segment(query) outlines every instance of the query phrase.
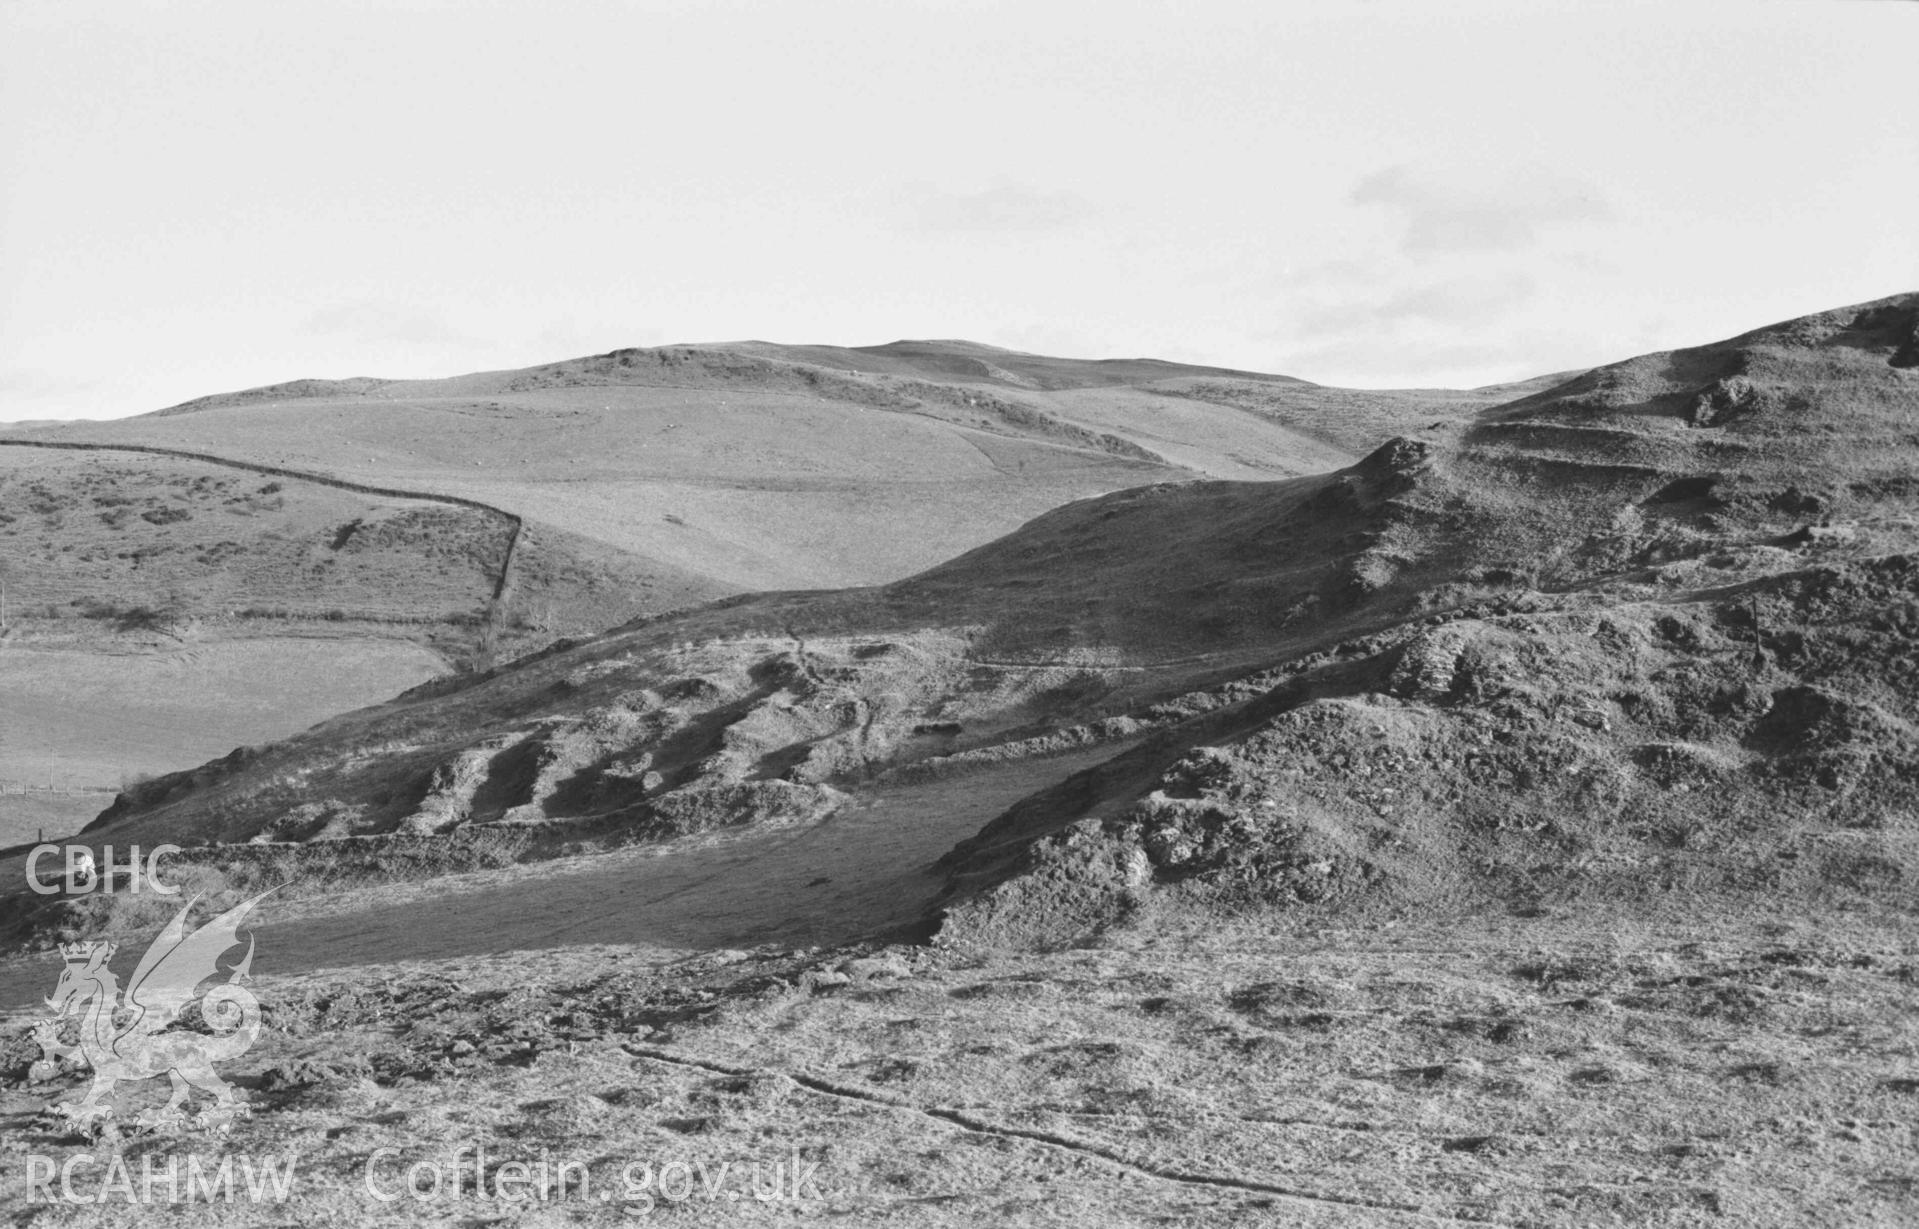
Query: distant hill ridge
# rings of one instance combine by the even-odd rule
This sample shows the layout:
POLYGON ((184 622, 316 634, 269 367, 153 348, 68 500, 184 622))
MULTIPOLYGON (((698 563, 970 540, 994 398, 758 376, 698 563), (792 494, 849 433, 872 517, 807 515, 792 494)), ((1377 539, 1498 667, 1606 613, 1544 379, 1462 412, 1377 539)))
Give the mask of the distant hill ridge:
MULTIPOLYGON (((959 340, 902 340, 875 346, 792 345, 755 341, 634 347, 512 370, 453 378, 474 384, 470 390, 479 392, 490 375, 502 389, 537 378, 539 373, 558 373, 603 359, 627 355, 665 355, 680 363, 716 355, 745 355, 799 365, 873 375, 908 376, 1040 390, 1107 387, 1176 378, 1209 376, 1311 387, 1310 382, 1286 376, 1144 358, 1088 360, 1054 358, 959 340)), ((170 415, 228 406, 303 399, 363 396, 383 392, 423 389, 445 381, 356 377, 341 379, 304 378, 249 389, 206 395, 152 413, 170 415)))

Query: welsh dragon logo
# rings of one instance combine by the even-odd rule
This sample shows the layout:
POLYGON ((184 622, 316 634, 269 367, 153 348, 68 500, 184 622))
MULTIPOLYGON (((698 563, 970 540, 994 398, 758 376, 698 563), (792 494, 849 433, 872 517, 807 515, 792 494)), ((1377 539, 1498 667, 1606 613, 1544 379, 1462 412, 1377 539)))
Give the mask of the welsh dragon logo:
POLYGON ((196 1125, 220 1131, 248 1111, 231 1086, 217 1075, 213 1065, 243 1055, 260 1035, 261 1011, 255 996, 240 983, 251 979, 252 939, 242 960, 230 969, 220 969, 219 958, 239 943, 238 928, 265 893, 233 908, 188 934, 185 918, 199 897, 190 900, 152 942, 135 968, 123 995, 117 977, 107 966, 119 945, 101 940, 61 946, 66 965, 52 996, 43 1001, 56 1015, 34 1031, 46 1062, 62 1058, 85 1063, 94 1073, 85 1098, 49 1107, 56 1113, 88 1128, 112 1116, 111 1093, 117 1084, 168 1076, 173 1096, 156 1114, 136 1120, 153 1125, 184 1123, 191 1090, 198 1089, 215 1098, 197 1114, 196 1125), (212 1035, 184 1028, 168 1030, 195 1003, 212 1035), (60 1043, 61 1024, 76 1016, 80 1023, 78 1044, 60 1043))

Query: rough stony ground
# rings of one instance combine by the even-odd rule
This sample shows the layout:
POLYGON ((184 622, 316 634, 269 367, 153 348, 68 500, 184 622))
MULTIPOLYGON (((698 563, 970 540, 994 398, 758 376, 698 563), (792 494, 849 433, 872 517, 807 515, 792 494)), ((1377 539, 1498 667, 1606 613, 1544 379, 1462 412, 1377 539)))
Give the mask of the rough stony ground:
MULTIPOLYGON (((598 947, 261 980, 273 1031, 235 1068, 255 1110, 225 1138, 122 1132, 123 1156, 298 1154, 292 1198, 272 1209, 195 1207, 193 1223, 521 1222, 508 1206, 471 1197, 382 1205, 363 1178, 375 1150, 379 1190, 392 1190, 408 1164, 481 1148, 492 1165, 541 1153, 585 1163, 588 1189, 538 1206, 531 1224, 610 1224, 647 1211, 677 1223, 1132 1224, 1895 1225, 1919 1212, 1914 1130, 1919 1084, 1918 950, 1906 919, 1865 904, 1773 922, 1698 899, 1618 919, 1547 910, 1534 916, 1303 918, 1291 927, 1119 930, 1092 946, 1041 954, 955 948, 717 951, 665 964, 642 950, 598 947), (621 1184, 628 1164, 702 1163, 721 1193, 647 1205, 621 1184), (751 1199, 750 1170, 797 1156, 816 1167, 817 1198, 763 1205, 751 1199)), ((16 1064, 0 1101, 0 1202, 32 1224, 129 1223, 126 1208, 22 1205, 24 1154, 70 1157, 93 1146, 35 1115, 74 1078, 29 1085, 16 1064)))

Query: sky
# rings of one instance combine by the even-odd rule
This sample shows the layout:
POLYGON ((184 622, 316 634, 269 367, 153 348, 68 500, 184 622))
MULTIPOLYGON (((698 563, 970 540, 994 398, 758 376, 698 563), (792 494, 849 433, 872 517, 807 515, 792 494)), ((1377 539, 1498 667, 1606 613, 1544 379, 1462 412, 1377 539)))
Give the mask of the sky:
POLYGON ((1710 341, 1802 314, 1919 288, 1918 4, 1889 0, 1553 3, 1525 0, 1185 3, 677 2, 508 4, 306 0, 299 4, 0 0, 0 420, 125 416, 215 392, 304 377, 426 377, 523 366, 622 347, 747 339, 851 345, 943 336, 1071 357, 1153 357, 1281 373, 1351 386, 1477 386, 1710 341))

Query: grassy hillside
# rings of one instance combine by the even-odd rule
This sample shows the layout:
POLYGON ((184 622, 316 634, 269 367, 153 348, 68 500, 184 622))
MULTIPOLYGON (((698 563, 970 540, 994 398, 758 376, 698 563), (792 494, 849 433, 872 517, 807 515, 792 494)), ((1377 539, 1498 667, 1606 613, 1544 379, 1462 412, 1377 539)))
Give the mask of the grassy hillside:
POLYGON ((483 607, 503 562, 511 525, 480 511, 417 501, 386 499, 179 459, 124 452, 63 452, 0 446, 0 533, 12 618, 109 620, 158 623, 210 617, 323 619, 332 613, 368 620, 433 624, 473 618, 483 607))
MULTIPOLYGON (((1340 467, 1387 429, 1488 402, 1488 394, 1344 394, 1280 377, 1154 362, 1060 360, 956 342, 906 342, 863 349, 743 345, 625 350, 530 368, 426 381, 304 380, 204 398, 133 420, 20 429, 8 438, 114 452, 0 446, 0 574, 8 579, 12 646, 105 654, 103 672, 132 656, 269 635, 314 641, 291 659, 374 681, 394 638, 426 651, 383 692, 291 685, 253 694, 244 675, 187 689, 213 703, 231 687, 245 708, 300 694, 371 703, 434 669, 464 669, 741 591, 884 583, 962 553, 1062 504, 1120 488, 1205 477, 1268 480, 1340 467)), ((173 724, 130 696, 129 712, 149 730, 180 729, 145 749, 104 729, 96 746, 69 721, 65 754, 88 782, 183 766, 206 756, 222 716, 173 724)), ((10 668, 22 696, 64 677, 50 658, 17 653, 10 668)), ((281 737, 323 712, 291 700, 259 733, 281 737)), ((0 744, 0 781, 26 765, 0 744)), ((14 724, 33 727, 39 719, 16 703, 14 724)), ((15 755, 42 754, 30 738, 15 755)))
MULTIPOLYGON (((306 1211, 354 1216, 367 1141, 407 1148, 423 1128, 504 1153, 533 1143, 584 1157, 603 1183, 609 1155, 745 1155, 774 1138, 820 1162, 822 1210, 945 1225, 1057 1217, 1109 1223, 1890 1224, 1911 1220, 1912 885, 1919 872, 1919 551, 1911 475, 1919 471, 1918 294, 1522 388, 1482 411, 1436 414, 1329 474, 1158 483, 1068 503, 933 567, 880 586, 736 596, 413 691, 294 736, 126 791, 90 838, 197 843, 174 867, 215 908, 278 884, 256 931, 275 1027, 245 1068, 257 1113, 234 1129, 232 1148, 297 1147, 317 1160, 306 1211)), ((0 900, 15 944, 157 929, 166 910, 131 897, 49 902, 0 900)), ((27 1006, 51 981, 50 958, 10 963, 0 1007, 27 1006)), ((0 1096, 22 1118, 74 1074, 0 1096)), ((1390 396, 1349 399, 1346 430, 1392 413, 1390 396)), ((0 1055, 21 1076, 34 1050, 16 1027, 0 1055)), ((55 1122, 48 1144, 74 1156, 90 1140, 55 1122)), ((1250 413, 1298 413, 1277 395, 1250 413)))
POLYGON ((956 343, 905 343, 868 352, 753 344, 625 350, 533 368, 428 381, 307 381, 203 399, 143 418, 59 427, 39 437, 165 445, 476 499, 629 553, 666 578, 696 577, 725 590, 830 586, 891 581, 984 542, 1063 502, 1143 483, 1204 477, 1265 478, 1320 472, 1346 462, 1394 429, 1457 415, 1498 398, 1465 394, 1365 394, 1372 415, 1362 422, 1344 408, 1348 395, 1285 379, 1150 362, 1102 363, 1048 359, 956 343), (1233 395, 1290 389, 1291 415, 1231 404, 1233 395), (975 372, 976 355, 988 351, 1004 377, 975 372), (1210 399, 1186 395, 1194 381, 1206 381, 1210 399))
MULTIPOLYGON (((1206 848, 1255 819, 1266 834, 1217 865, 1157 861, 1091 893, 1111 911, 1165 868, 1168 900, 1257 866, 1329 866, 1322 896, 1503 893, 1538 864, 1617 868, 1623 891, 1683 828, 1717 852, 1672 855, 1692 873, 1729 884, 1800 839, 1844 798, 1867 816, 1848 854, 1896 869, 1908 857, 1897 833, 1913 715, 1899 683, 1910 655, 1896 634, 1906 586, 1914 388, 1895 358, 1912 306, 1900 299, 1796 322, 1697 350, 1635 360, 1508 402, 1473 422, 1390 443, 1345 471, 1277 482, 1160 484, 1065 506, 946 564, 878 589, 757 596, 630 628, 498 673, 350 716, 249 762, 131 794, 101 831, 221 839, 470 832, 503 823, 530 844, 657 838, 734 823, 809 823, 875 775, 1013 759, 1027 751, 1152 736, 1095 773, 1021 805, 952 857, 954 909, 1026 874, 1067 824, 1101 816, 1115 851, 1169 824, 1174 848, 1206 848), (1718 816, 1763 807, 1782 816, 1776 831, 1730 846, 1718 816), (1377 741, 1398 782, 1375 789, 1354 778, 1357 745, 1377 741)), ((1099 911, 1031 923, 1045 933, 1103 923, 1099 911)), ((1304 891, 1288 871, 1275 892, 1304 891)))
MULTIPOLYGON (((172 771, 247 743, 284 737, 332 714, 388 697, 400 689, 563 634, 585 634, 636 613, 710 598, 713 586, 635 574, 628 558, 603 544, 473 507, 386 495, 177 457, 130 451, 79 451, 0 445, 0 579, 6 598, 0 633, 0 789, 34 786, 114 791, 130 779, 172 771)), ((106 798, 15 794, 8 803, 10 828, 68 833, 100 809, 106 798)))

